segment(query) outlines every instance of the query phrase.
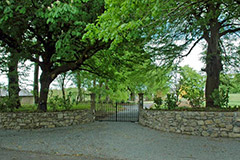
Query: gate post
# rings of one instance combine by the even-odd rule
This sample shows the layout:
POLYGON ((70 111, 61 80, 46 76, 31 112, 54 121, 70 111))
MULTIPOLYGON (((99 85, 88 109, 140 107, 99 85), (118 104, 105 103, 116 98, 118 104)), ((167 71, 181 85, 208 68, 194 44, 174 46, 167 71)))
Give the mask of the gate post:
POLYGON ((142 108, 143 110, 143 96, 144 94, 143 93, 139 93, 139 110, 140 112, 142 108))
POLYGON ((96 105, 96 100, 95 102, 96 94, 94 93, 89 94, 91 95, 91 110, 93 118, 94 121, 95 119, 96 105))

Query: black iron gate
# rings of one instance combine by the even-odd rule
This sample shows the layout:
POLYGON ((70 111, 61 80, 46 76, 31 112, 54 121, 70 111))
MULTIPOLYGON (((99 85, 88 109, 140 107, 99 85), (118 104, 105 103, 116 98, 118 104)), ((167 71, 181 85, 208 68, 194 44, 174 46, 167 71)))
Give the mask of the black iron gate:
POLYGON ((137 122, 139 119, 139 109, 138 104, 134 103, 96 103, 96 120, 103 121, 116 121, 133 122, 137 122))

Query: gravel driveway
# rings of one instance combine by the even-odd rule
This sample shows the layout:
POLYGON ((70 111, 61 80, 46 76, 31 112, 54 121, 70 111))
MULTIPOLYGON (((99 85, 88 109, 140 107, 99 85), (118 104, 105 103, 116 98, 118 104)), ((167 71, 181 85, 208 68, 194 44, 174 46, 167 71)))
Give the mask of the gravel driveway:
POLYGON ((136 123, 122 122, 94 122, 96 123, 75 126, 51 129, 27 130, 13 131, 0 130, 0 148, 6 148, 4 149, 0 149, 0 158, 1 160, 7 157, 7 152, 24 153, 24 155, 33 155, 34 159, 38 159, 37 157, 45 155, 45 156, 50 155, 50 159, 60 159, 65 156, 63 159, 68 159, 72 160, 79 159, 116 159, 139 160, 209 160, 217 159, 218 160, 240 160, 240 139, 222 138, 210 138, 194 136, 190 136, 163 132, 154 130, 141 126, 136 123), (57 154, 59 158, 55 158, 57 154))

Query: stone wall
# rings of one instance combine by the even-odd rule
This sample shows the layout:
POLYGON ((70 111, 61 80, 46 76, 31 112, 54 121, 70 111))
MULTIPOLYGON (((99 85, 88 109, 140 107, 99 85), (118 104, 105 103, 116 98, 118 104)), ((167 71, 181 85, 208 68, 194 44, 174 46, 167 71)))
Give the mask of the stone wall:
POLYGON ((167 111, 145 110, 141 109, 139 123, 145 126, 159 130, 163 131, 179 133, 184 134, 204 136, 217 137, 240 137, 240 112, 197 112, 181 111, 183 112, 177 111, 167 111))
POLYGON ((21 113, 23 112, 17 113, 0 113, 0 130, 1 128, 10 129, 26 129, 45 128, 50 128, 68 126, 84 123, 86 123, 94 121, 94 117, 92 116, 92 112, 89 110, 77 110, 75 111, 56 112, 36 113, 21 113))

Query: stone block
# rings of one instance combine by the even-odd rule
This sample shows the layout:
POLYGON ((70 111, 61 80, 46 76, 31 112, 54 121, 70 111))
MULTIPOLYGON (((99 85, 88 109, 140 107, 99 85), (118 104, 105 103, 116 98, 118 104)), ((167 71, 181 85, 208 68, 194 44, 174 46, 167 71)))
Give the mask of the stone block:
POLYGON ((205 123, 206 125, 210 125, 214 123, 212 120, 206 120, 205 123))
POLYGON ((43 126, 48 126, 50 124, 47 122, 41 122, 40 125, 43 126))
POLYGON ((233 117, 224 117, 223 120, 225 122, 230 122, 230 124, 233 120, 233 117))
POLYGON ((49 125, 48 124, 48 128, 55 128, 55 125, 53 124, 49 125))
POLYGON ((198 123, 196 124, 200 125, 204 125, 204 121, 202 120, 200 120, 196 122, 198 123))
POLYGON ((63 117, 63 113, 59 113, 58 115, 58 119, 62 119, 63 117))
POLYGON ((169 130, 171 132, 176 132, 176 128, 174 127, 170 127, 169 130))
POLYGON ((207 131, 203 131, 202 134, 202 136, 206 137, 210 135, 207 131))
POLYGON ((221 119, 214 119, 214 121, 216 124, 220 124, 222 122, 221 119))
POLYGON ((240 120, 239 122, 235 122, 234 125, 238 127, 240 127, 240 120))
POLYGON ((226 125, 226 129, 228 130, 232 130, 233 129, 233 125, 229 124, 230 125, 226 125))
POLYGON ((236 122, 240 122, 240 117, 236 117, 236 121, 235 119, 236 122))
POLYGON ((234 138, 240 138, 240 133, 229 133, 229 137, 234 138))
POLYGON ((233 129, 233 132, 238 133, 240 133, 240 127, 236 127, 236 125, 233 129))
POLYGON ((228 133, 224 131, 222 131, 221 133, 220 131, 220 136, 223 137, 228 137, 228 133))
POLYGON ((219 126, 221 128, 225 128, 226 124, 224 123, 220 123, 219 126))
POLYGON ((20 130, 22 128, 20 126, 16 126, 15 128, 16 130, 20 130))
POLYGON ((225 115, 223 116, 229 117, 233 117, 234 116, 234 112, 227 112, 223 114, 225 115))

